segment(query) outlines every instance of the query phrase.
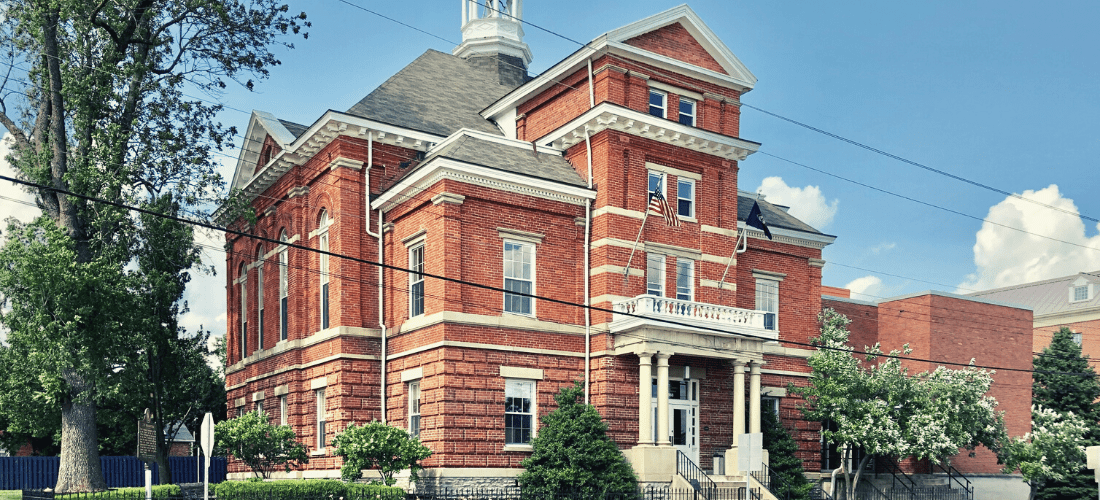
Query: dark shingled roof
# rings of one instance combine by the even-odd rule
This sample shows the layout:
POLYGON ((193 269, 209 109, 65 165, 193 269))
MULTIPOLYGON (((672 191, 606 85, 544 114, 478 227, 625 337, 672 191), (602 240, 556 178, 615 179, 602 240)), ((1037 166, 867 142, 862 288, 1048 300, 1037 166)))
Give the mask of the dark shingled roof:
POLYGON ((463 127, 500 136, 500 130, 491 122, 483 118, 478 112, 511 91, 513 87, 501 85, 497 74, 467 63, 465 59, 429 49, 423 54, 349 109, 348 113, 384 123, 447 137, 463 127))
POLYGON ((279 119, 280 123, 296 138, 300 137, 308 128, 308 126, 303 125, 292 122, 285 120, 279 119))
POLYGON ((560 155, 540 153, 537 161, 530 147, 521 148, 464 135, 431 156, 443 157, 528 176, 584 187, 586 183, 567 160, 560 155))
MULTIPOLYGON (((759 205, 766 224, 770 228, 779 228, 815 234, 824 235, 824 234, 805 223, 792 216, 782 209, 775 205, 761 199, 759 205)), ((739 221, 746 221, 751 210, 756 197, 743 195, 738 195, 738 217, 739 221)))

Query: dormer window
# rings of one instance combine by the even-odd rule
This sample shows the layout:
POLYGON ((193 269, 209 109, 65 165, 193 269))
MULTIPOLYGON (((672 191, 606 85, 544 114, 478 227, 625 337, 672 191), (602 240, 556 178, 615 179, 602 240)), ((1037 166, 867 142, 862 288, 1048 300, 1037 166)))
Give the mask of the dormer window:
POLYGON ((662 118, 666 118, 667 100, 667 94, 661 91, 650 88, 649 93, 649 114, 662 118))
POLYGON ((1068 294, 1068 301, 1071 303, 1090 301, 1094 296, 1094 285, 1083 278, 1079 278, 1069 287, 1068 294))
POLYGON ((1080 286, 1074 287, 1074 301, 1083 301, 1088 299, 1088 285, 1084 286, 1080 286))

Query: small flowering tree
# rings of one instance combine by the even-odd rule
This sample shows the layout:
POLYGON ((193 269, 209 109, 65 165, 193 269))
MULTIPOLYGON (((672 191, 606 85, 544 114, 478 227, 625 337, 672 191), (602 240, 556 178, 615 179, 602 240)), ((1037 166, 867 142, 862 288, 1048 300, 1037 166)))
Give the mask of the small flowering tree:
POLYGON ((346 481, 354 481, 362 478, 362 470, 377 468, 383 483, 388 486, 394 485, 396 481, 394 475, 406 469, 410 469, 410 482, 418 482, 418 473, 422 468, 418 462, 429 458, 432 454, 431 450, 422 444, 418 438, 410 436, 404 429, 393 427, 379 421, 373 421, 363 425, 350 424, 345 430, 334 437, 332 443, 335 448, 335 454, 344 458, 344 464, 341 470, 341 477, 346 481))
POLYGON ((1003 471, 1007 474, 1019 469, 1025 482, 1030 486, 1029 500, 1034 499, 1037 491, 1046 481, 1062 481, 1082 468, 1085 462, 1085 450, 1081 443, 1088 430, 1085 420, 1071 412, 1062 414, 1048 408, 1032 406, 1032 431, 1024 436, 1012 439, 1003 449, 1000 457, 1005 466, 1003 471))
POLYGON ((849 344, 848 319, 830 308, 820 314, 821 335, 812 341, 819 347, 807 362, 812 369, 808 387, 793 387, 792 391, 805 399, 802 411, 806 419, 835 422, 835 430, 822 429, 822 437, 843 449, 841 464, 850 464, 854 449, 862 449, 866 454, 853 471, 841 466, 849 497, 853 499, 862 472, 872 456, 881 456, 927 458, 937 463, 964 448, 973 450, 979 443, 995 450, 1005 434, 1002 416, 995 411, 996 401, 986 395, 992 383, 992 373, 972 366, 959 370, 952 370, 941 367, 912 377, 902 365, 899 356, 911 352, 908 346, 884 356, 878 345, 865 348, 867 366, 857 357, 849 344))

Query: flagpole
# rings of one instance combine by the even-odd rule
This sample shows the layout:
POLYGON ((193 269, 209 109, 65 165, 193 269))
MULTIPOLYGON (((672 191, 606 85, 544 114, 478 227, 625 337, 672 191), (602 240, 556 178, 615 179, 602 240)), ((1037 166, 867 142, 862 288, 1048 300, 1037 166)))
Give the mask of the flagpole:
POLYGON ((735 245, 734 251, 731 255, 719 284, 719 290, 723 290, 724 285, 724 281, 737 253, 742 253, 747 249, 747 228, 740 230, 740 234, 735 245), (745 243, 746 248, 741 249, 742 243, 745 243))
POLYGON ((628 281, 633 256, 635 253, 650 210, 647 202, 642 222, 628 261, 627 265, 624 271, 624 282, 628 281))

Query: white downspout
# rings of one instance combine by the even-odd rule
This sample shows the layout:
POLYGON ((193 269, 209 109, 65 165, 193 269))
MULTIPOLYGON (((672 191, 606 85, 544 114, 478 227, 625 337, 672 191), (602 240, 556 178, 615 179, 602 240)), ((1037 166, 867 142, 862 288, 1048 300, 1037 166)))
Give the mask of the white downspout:
MULTIPOLYGON (((585 368, 584 401, 586 405, 590 404, 590 386, 591 336, 590 267, 590 249, 591 227, 592 220, 591 211, 592 199, 585 198, 585 205, 586 214, 585 223, 584 250, 584 286, 585 322, 585 368)), ((586 126, 585 133, 588 171, 587 182, 588 189, 592 189, 593 184, 592 179, 592 151, 590 141, 590 131, 586 126)))
MULTIPOLYGON (((587 62, 588 75, 589 85, 590 109, 594 107, 594 90, 593 75, 591 58, 589 58, 587 62)), ((589 188, 591 188, 591 175, 589 181, 589 188)), ((591 168, 591 162, 589 159, 589 165, 591 168)))
MULTIPOLYGON (((384 310, 384 294, 383 269, 379 266, 378 273, 378 304, 379 324, 381 328, 381 395, 380 406, 381 420, 384 424, 387 420, 386 389, 387 391, 386 378, 387 339, 384 310)), ((378 215, 378 233, 373 233, 369 230, 370 218, 370 190, 369 173, 373 163, 373 131, 368 131, 368 159, 367 163, 364 189, 365 197, 365 225, 367 234, 378 239, 378 257, 379 263, 383 263, 383 243, 382 236, 383 212, 379 208, 378 215)))

